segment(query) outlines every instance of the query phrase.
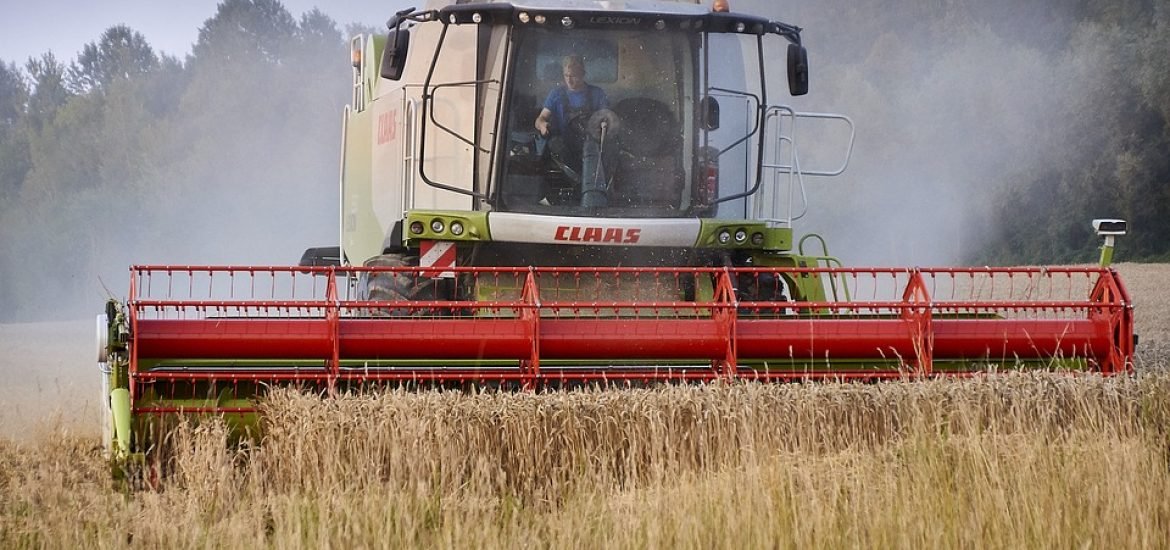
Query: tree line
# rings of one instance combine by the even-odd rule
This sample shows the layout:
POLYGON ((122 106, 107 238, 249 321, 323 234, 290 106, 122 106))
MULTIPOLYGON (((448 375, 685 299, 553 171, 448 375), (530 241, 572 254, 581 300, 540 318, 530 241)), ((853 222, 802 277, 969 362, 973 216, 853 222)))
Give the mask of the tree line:
POLYGON ((851 115, 859 127, 854 161, 840 184, 817 184, 810 224, 829 232, 844 227, 831 241, 851 243, 858 256, 871 253, 870 262, 893 257, 892 263, 944 261, 977 265, 1094 262, 1099 241, 1089 223, 1092 218, 1125 218, 1131 233, 1118 242, 1118 260, 1170 261, 1170 3, 1163 0, 1054 1, 976 0, 884 3, 870 6, 837 0, 781 8, 763 0, 746 2, 802 26, 812 65, 810 102, 851 115))
MULTIPOLYGON (((813 66, 811 95, 793 100, 800 106, 848 113, 859 124, 853 164, 841 181, 810 187, 810 214, 800 227, 831 234, 848 263, 878 260, 923 262, 906 248, 943 242, 945 262, 993 264, 1092 262, 1098 242, 1087 223, 1093 217, 1126 217, 1133 233, 1119 244, 1120 260, 1170 260, 1170 7, 1162 0, 1128 0, 1019 3, 1012 0, 956 0, 869 5, 837 0, 782 7, 766 0, 739 0, 731 7, 802 25, 813 66)), ((295 18, 278 0, 225 0, 201 27, 191 53, 181 60, 155 51, 142 35, 125 26, 111 27, 69 61, 47 53, 20 64, 0 60, 0 321, 69 317, 97 310, 104 296, 123 297, 131 263, 292 263, 303 248, 335 241, 340 120, 350 85, 345 36, 364 28, 339 29, 337 23, 316 9, 295 18)))
POLYGON ((278 0, 225 0, 201 28, 191 53, 182 60, 155 51, 141 34, 125 26, 112 26, 68 63, 48 52, 21 65, 0 62, 0 320, 59 318, 97 311, 106 296, 125 297, 131 263, 292 263, 305 247, 336 241, 337 160, 340 146, 340 114, 350 92, 346 42, 336 22, 316 9, 296 18, 278 0))

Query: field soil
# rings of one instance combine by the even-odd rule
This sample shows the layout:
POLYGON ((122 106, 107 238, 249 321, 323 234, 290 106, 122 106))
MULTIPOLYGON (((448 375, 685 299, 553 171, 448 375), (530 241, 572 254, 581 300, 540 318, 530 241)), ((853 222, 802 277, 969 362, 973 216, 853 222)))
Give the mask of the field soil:
MULTIPOLYGON (((0 325, 0 405, 0 439, 26 441, 47 433, 64 431, 79 436, 99 435, 97 408, 100 379, 96 364, 95 325, 92 319, 74 321, 0 325)), ((1135 304, 1137 331, 1140 336, 1138 359, 1140 368, 1164 367, 1170 359, 1170 270, 1170 264, 1146 264, 1124 263, 1117 266, 1135 304)))
POLYGON ((97 405, 100 391, 100 378, 96 360, 95 320, 84 321, 52 322, 17 324, 0 324, 0 402, 0 438, 28 441, 49 433, 62 431, 81 436, 99 436, 97 405))
POLYGON ((1170 264, 1145 264, 1125 263, 1117 266, 1123 281, 1135 305, 1136 331, 1140 336, 1139 344, 1149 343, 1146 352, 1155 348, 1170 352, 1170 264))

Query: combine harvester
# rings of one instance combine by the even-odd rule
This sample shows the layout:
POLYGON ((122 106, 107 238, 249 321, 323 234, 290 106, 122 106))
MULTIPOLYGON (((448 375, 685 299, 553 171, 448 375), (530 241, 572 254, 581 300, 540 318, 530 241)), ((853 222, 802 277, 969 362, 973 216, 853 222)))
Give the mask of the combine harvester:
POLYGON ((402 11, 389 20, 389 35, 353 38, 353 98, 344 113, 339 247, 309 249, 297 267, 134 266, 126 302, 110 302, 97 323, 109 445, 121 453, 145 452, 161 419, 181 414, 222 414, 242 427, 254 422, 257 401, 270 387, 295 386, 330 394, 378 385, 535 388, 585 385, 721 380, 873 380, 965 375, 1009 368, 1068 368, 1112 374, 1131 371, 1134 343, 1132 305, 1116 272, 1108 268, 1114 236, 1126 231, 1121 220, 1099 220, 1097 230, 1107 238, 1100 268, 846 268, 830 256, 818 235, 795 239, 792 223, 804 213, 804 177, 840 175, 852 151, 853 123, 845 116, 803 112, 769 102, 769 70, 784 57, 789 94, 807 93, 808 63, 798 27, 728 10, 725 0, 709 5, 667 1, 459 2, 402 11), (560 102, 582 67, 591 90, 546 139, 536 128, 547 100, 560 102), (839 143, 836 154, 800 155, 797 133, 839 143))

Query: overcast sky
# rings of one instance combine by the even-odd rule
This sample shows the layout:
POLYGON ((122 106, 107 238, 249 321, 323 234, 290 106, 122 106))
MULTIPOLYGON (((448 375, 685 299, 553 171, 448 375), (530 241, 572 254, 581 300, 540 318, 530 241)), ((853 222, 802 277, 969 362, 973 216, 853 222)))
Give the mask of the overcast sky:
MULTIPOLYGON (((72 60, 86 43, 97 41, 104 30, 118 24, 124 24, 141 33, 155 49, 182 58, 189 53, 203 22, 215 14, 219 0, 0 0, 0 60, 23 66, 27 59, 51 50, 63 63, 72 60)), ((397 10, 412 5, 422 7, 426 0, 340 0, 283 0, 283 4, 298 20, 303 13, 317 7, 334 19, 343 33, 346 24, 356 22, 382 27, 387 19, 397 10)))

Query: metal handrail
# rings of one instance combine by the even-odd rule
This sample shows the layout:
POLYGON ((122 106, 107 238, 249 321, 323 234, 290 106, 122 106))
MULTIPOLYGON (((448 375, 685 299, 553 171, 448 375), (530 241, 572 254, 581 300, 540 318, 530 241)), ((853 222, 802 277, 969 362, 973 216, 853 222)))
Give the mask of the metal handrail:
POLYGON ((807 192, 804 186, 804 175, 830 177, 842 174, 850 162, 854 145, 856 130, 853 122, 848 116, 831 113, 807 112, 796 111, 787 106, 772 106, 767 108, 765 116, 765 129, 770 121, 789 117, 793 120, 787 133, 782 123, 777 126, 776 142, 771 154, 777 159, 781 158, 785 143, 789 148, 789 160, 787 164, 776 161, 771 162, 761 159, 761 170, 771 170, 775 171, 769 216, 764 214, 764 201, 754 200, 753 205, 757 219, 787 225, 807 214, 808 208, 807 192), (850 131, 844 158, 835 169, 806 170, 801 167, 797 137, 797 122, 800 119, 838 120, 845 123, 850 131), (782 174, 788 174, 788 186, 787 212, 785 217, 776 216, 780 208, 779 179, 782 174), (794 195, 798 190, 802 208, 795 216, 793 210, 795 204, 794 195))

